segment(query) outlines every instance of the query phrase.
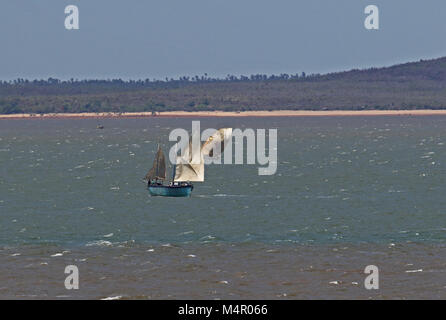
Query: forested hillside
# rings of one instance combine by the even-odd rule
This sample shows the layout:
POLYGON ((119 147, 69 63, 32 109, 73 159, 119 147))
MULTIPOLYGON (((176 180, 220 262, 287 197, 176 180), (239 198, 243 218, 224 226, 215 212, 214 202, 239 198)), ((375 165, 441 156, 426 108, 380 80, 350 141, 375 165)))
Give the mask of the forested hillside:
POLYGON ((385 68, 375 68, 364 70, 354 70, 323 75, 283 74, 274 76, 256 75, 238 77, 229 75, 224 79, 215 79, 207 76, 183 77, 178 79, 125 81, 119 79, 109 80, 77 80, 61 81, 57 79, 35 80, 19 79, 7 82, 0 82, 0 113, 6 114, 17 113, 94 112, 170 111, 175 110, 194 111, 213 110, 232 111, 289 109, 326 110, 403 109, 446 109, 446 58, 408 63, 385 68))

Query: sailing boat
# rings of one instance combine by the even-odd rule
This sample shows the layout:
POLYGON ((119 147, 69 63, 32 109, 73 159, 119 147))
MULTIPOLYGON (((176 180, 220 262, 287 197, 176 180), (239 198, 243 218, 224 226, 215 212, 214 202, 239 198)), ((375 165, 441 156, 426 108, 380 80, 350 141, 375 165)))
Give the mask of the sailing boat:
POLYGON ((187 182, 180 183, 175 181, 176 172, 176 166, 174 166, 174 170, 172 182, 167 185, 162 184, 166 178, 166 170, 165 157, 163 152, 160 146, 158 144, 158 150, 154 160, 152 168, 150 169, 145 178, 148 182, 148 187, 149 191, 152 196, 186 197, 190 195, 193 189, 193 185, 187 182))
POLYGON ((176 163, 173 167, 172 181, 167 185, 162 184, 166 178, 166 173, 165 156, 159 145, 157 153, 152 167, 147 174, 145 178, 148 182, 149 193, 153 196, 182 197, 189 197, 194 187, 191 182, 204 182, 204 156, 219 157, 223 151, 226 144, 232 137, 232 129, 228 128, 218 130, 211 136, 207 140, 197 152, 190 142, 185 151, 181 156, 177 156, 176 163), (199 159, 199 163, 194 163, 193 159, 199 159))

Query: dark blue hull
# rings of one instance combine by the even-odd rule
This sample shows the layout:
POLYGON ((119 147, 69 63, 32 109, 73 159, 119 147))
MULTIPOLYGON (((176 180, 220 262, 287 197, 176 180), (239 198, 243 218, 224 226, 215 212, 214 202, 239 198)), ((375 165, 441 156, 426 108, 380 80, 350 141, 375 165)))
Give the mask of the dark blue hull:
POLYGON ((190 196, 193 189, 193 185, 181 186, 175 186, 153 185, 149 185, 148 187, 149 191, 152 196, 178 197, 188 197, 190 196))

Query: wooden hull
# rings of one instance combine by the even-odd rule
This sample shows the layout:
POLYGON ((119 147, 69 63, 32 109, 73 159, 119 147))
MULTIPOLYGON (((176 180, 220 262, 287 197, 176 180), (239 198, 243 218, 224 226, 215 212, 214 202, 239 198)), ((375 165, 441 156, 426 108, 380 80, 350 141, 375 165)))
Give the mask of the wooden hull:
POLYGON ((178 197, 188 197, 190 196, 193 189, 193 185, 181 186, 175 186, 153 185, 149 185, 148 187, 149 191, 152 196, 178 197))

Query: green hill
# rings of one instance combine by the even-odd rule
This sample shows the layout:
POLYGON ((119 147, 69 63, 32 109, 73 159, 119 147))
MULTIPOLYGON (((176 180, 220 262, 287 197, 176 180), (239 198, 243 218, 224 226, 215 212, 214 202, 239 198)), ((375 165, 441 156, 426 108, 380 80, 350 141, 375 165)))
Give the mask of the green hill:
POLYGON ((389 67, 347 71, 322 75, 292 75, 284 74, 276 76, 257 75, 236 77, 229 75, 224 79, 214 79, 206 76, 184 77, 179 79, 124 81, 119 79, 109 80, 79 80, 62 81, 55 79, 29 81, 21 79, 9 82, 0 82, 0 113, 96 112, 168 111, 175 110, 195 111, 208 110, 272 110, 279 109, 332 110, 395 109, 446 109, 446 57, 437 59, 408 63, 389 67))

